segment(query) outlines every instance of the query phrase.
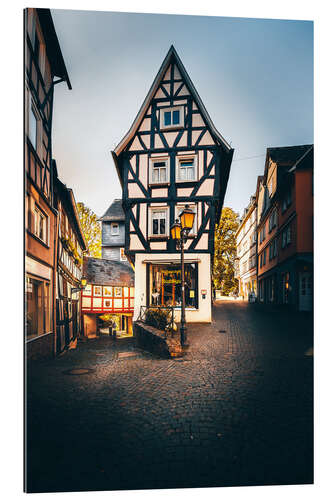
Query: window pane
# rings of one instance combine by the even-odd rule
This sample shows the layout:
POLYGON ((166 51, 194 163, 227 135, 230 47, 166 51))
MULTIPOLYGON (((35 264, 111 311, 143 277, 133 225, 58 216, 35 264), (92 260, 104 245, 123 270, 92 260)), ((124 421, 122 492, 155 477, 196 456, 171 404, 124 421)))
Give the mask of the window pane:
POLYGON ((165 219, 160 219, 160 234, 165 234, 165 219))
POLYGON ((175 110, 174 112, 173 110, 173 124, 175 125, 180 123, 180 114, 179 110, 175 110))
POLYGON ((159 170, 158 168, 154 168, 153 171, 153 182, 159 182, 159 170))
POLYGON ((180 180, 186 180, 186 168, 180 168, 180 180))
POLYGON ((153 234, 158 234, 158 219, 153 219, 153 234))
MULTIPOLYGON (((152 265, 152 271, 150 283, 150 305, 173 306, 180 307, 181 303, 181 270, 180 265, 152 265)), ((197 264, 185 264, 185 303, 186 307, 197 308, 197 285, 196 281, 197 269, 197 264)))
POLYGON ((190 180, 194 180, 194 167, 189 167, 187 170, 187 179, 190 180))
POLYGON ((29 120, 29 138, 32 144, 35 149, 37 148, 37 118, 34 111, 32 106, 30 107, 29 120))
POLYGON ((164 113, 164 125, 166 126, 171 125, 171 111, 168 111, 164 113))
POLYGON ((161 168, 160 171, 160 182, 165 182, 166 180, 166 168, 161 168))

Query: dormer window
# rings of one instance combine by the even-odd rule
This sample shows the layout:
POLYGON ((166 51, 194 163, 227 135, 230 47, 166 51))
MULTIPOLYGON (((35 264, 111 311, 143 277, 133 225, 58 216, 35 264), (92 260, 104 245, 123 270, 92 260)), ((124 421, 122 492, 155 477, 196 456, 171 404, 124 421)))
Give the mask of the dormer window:
POLYGON ((170 172, 169 165, 169 158, 162 157, 164 158, 150 158, 150 184, 165 184, 169 183, 169 177, 170 179, 169 172, 170 172))
POLYGON ((184 106, 176 106, 178 107, 166 108, 160 110, 160 129, 168 129, 179 128, 184 126, 184 106))
POLYGON ((117 223, 112 223, 111 226, 111 235, 119 235, 119 224, 117 223))

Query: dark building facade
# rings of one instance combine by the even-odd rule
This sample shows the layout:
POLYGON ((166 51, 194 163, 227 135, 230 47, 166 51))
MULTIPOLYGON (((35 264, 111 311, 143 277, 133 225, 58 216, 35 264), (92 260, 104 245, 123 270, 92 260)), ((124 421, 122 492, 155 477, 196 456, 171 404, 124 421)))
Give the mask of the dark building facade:
POLYGON ((77 289, 80 287, 82 275, 83 261, 83 255, 87 248, 84 236, 82 232, 73 191, 56 178, 54 198, 58 213, 57 236, 57 270, 56 293, 56 353, 58 354, 75 344, 81 333, 80 293, 77 289))
POLYGON ((301 311, 311 311, 313 307, 313 145, 304 145, 291 147, 271 148, 267 150, 264 178, 261 183, 258 196, 258 290, 258 298, 260 303, 279 304, 301 311))
POLYGON ((29 9, 24 10, 24 80, 24 156, 25 178, 25 336, 25 350, 28 359, 53 356, 55 352, 55 289, 57 265, 56 259, 57 213, 54 204, 54 175, 52 157, 52 121, 54 86, 61 82, 66 82, 70 90, 71 86, 49 9, 29 9))

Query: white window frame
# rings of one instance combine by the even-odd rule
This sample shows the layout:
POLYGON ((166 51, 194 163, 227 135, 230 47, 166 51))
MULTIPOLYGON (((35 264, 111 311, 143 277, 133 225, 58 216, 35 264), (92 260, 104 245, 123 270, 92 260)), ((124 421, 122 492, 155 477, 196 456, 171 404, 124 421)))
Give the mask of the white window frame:
POLYGON ((111 236, 115 236, 119 235, 120 231, 119 223, 111 223, 111 236), (115 233, 115 229, 116 227, 116 231, 115 233))
MULTIPOLYGON (((162 156, 160 157, 156 157, 150 158, 149 163, 149 184, 152 185, 162 185, 169 184, 170 182, 170 158, 167 156, 162 156), (164 181, 157 181, 153 180, 153 176, 154 164, 157 163, 162 163, 160 162, 165 162, 166 174, 166 180, 164 181)), ((163 167, 157 167, 160 168, 165 168, 163 167)))
POLYGON ((33 211, 34 213, 34 226, 32 229, 33 234, 41 241, 47 245, 48 245, 49 234, 48 227, 49 229, 49 224, 48 217, 39 207, 35 202, 33 211), (44 237, 42 239, 40 236, 40 223, 41 217, 43 220, 43 233, 44 237))
POLYGON ((149 217, 148 224, 148 234, 149 238, 165 238, 169 237, 169 219, 170 221, 169 212, 169 207, 165 206, 155 207, 156 206, 152 207, 149 207, 148 210, 149 217), (153 234, 153 214, 157 212, 162 212, 160 211, 165 211, 165 234, 153 234))
POLYGON ((171 107, 165 108, 161 108, 159 111, 159 117, 160 129, 163 130, 176 129, 183 128, 184 126, 184 106, 173 106, 171 107), (169 125, 164 125, 164 117, 166 112, 171 112, 171 116, 172 118, 172 112, 178 110, 179 112, 179 123, 177 124, 173 124, 171 119, 171 124, 169 125))
POLYGON ((176 157, 176 182, 188 183, 189 182, 197 182, 198 180, 198 166, 197 155, 180 155, 176 157), (181 162, 184 161, 192 161, 193 159, 194 173, 194 178, 192 179, 182 179, 180 178, 180 174, 181 162))
MULTIPOLYGON (((195 212, 195 216, 193 226, 190 232, 189 231, 189 236, 193 236, 197 235, 198 227, 198 208, 196 203, 187 203, 190 209, 191 209, 195 212)), ((180 204, 182 205, 177 204, 175 208, 175 219, 179 219, 179 216, 182 210, 185 209, 185 204, 180 204)))

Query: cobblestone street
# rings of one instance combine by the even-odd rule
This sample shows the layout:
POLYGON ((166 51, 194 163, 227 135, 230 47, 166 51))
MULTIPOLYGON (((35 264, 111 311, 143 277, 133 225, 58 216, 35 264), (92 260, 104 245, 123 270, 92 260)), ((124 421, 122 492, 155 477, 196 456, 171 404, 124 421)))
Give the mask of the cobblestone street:
POLYGON ((31 363, 27 375, 27 426, 28 492, 39 492, 155 488, 290 484, 313 482, 313 424, 312 379, 313 375, 312 340, 312 317, 305 315, 262 310, 259 305, 235 302, 217 302, 213 310, 214 322, 210 325, 190 325, 188 336, 190 348, 184 360, 162 359, 136 348, 133 341, 124 340, 117 342, 105 337, 79 344, 77 348, 54 360, 31 363), (68 375, 67 369, 91 369, 86 374, 68 375))

